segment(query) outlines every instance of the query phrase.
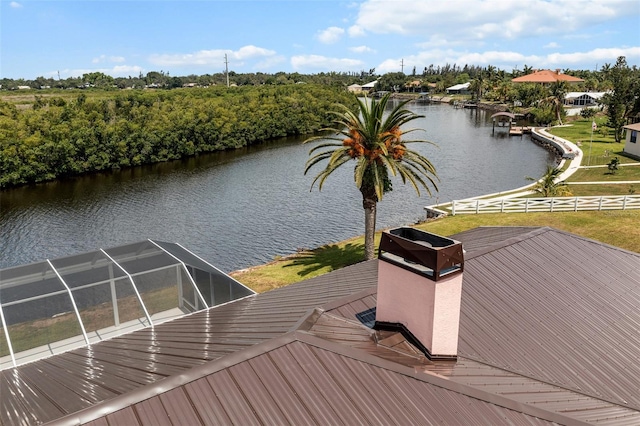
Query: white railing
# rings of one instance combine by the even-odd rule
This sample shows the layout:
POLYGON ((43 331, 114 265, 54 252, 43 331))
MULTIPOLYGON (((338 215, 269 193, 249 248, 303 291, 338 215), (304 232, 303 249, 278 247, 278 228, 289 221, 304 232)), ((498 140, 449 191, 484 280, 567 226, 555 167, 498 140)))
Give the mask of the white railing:
POLYGON ((596 196, 574 197, 528 198, 494 199, 486 199, 453 201, 451 207, 451 215, 462 214, 472 214, 509 212, 545 212, 568 211, 607 210, 619 210, 640 209, 640 195, 628 195, 624 196, 596 196))

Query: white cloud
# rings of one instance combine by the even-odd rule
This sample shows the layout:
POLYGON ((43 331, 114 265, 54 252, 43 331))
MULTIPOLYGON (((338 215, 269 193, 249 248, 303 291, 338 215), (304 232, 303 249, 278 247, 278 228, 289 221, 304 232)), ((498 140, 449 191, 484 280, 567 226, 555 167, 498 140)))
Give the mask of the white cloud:
POLYGON ((92 63, 103 63, 105 62, 120 63, 125 61, 125 58, 121 56, 108 56, 103 54, 98 57, 92 59, 92 63))
POLYGON ((390 58, 385 60, 376 67, 377 73, 397 72, 401 71, 401 60, 404 65, 404 71, 408 74, 415 65, 420 74, 423 68, 430 65, 439 66, 447 64, 457 64, 461 66, 467 64, 482 66, 492 65, 508 71, 516 67, 527 64, 536 68, 571 68, 575 65, 579 68, 589 64, 594 67, 596 63, 615 63, 618 56, 625 56, 630 63, 640 61, 640 47, 628 47, 626 48, 598 48, 583 52, 565 53, 551 53, 547 55, 523 54, 518 52, 493 50, 480 52, 460 51, 452 49, 437 49, 422 51, 415 55, 405 56, 401 58, 390 58))
POLYGON ((345 30, 339 27, 331 27, 319 32, 317 35, 317 39, 321 42, 325 44, 331 44, 335 43, 340 40, 340 39, 345 32, 345 30))
POLYGON ((107 74, 111 75, 115 77, 121 76, 136 75, 136 77, 139 73, 144 71, 144 68, 136 65, 130 66, 132 65, 119 65, 113 67, 109 70, 103 72, 107 74))
POLYGON ((276 55, 275 51, 258 47, 252 45, 248 45, 234 51, 218 49, 210 50, 203 50, 192 53, 174 54, 153 54, 149 57, 149 61, 153 64, 159 66, 191 66, 195 65, 202 66, 214 66, 218 65, 222 66, 226 53, 228 59, 236 62, 236 65, 244 64, 244 60, 269 57, 276 55))
POLYGON ((294 70, 299 71, 311 70, 314 71, 319 69, 333 71, 351 71, 360 69, 364 66, 364 62, 355 59, 343 58, 330 58, 318 55, 300 55, 291 57, 291 64, 294 70))
POLYGON ((348 28, 348 33, 350 37, 358 37, 363 36, 366 34, 365 29, 358 25, 354 25, 348 28))
POLYGON ((542 47, 546 48, 544 49, 549 49, 561 47, 560 46, 558 43, 554 42, 549 42, 549 43, 542 47))
POLYGON ((357 53, 376 53, 376 51, 368 46, 362 45, 363 46, 358 46, 349 48, 350 51, 357 53))
POLYGON ((475 40, 487 40, 495 37, 505 39, 544 34, 569 34, 618 17, 637 14, 637 2, 622 0, 585 0, 578 2, 561 0, 557 1, 539 0, 470 0, 434 2, 407 0, 386 1, 382 0, 367 0, 361 4, 355 25, 369 32, 384 34, 388 33, 409 34, 427 37, 438 36, 475 40))
POLYGON ((15 1, 11 1, 10 4, 9 4, 11 8, 21 8, 23 7, 22 4, 19 3, 15 1))
MULTIPOLYGON (((146 71, 143 67, 136 65, 117 65, 110 68, 80 68, 59 70, 60 74, 62 78, 75 77, 80 77, 84 74, 96 72, 100 72, 113 77, 119 77, 138 76, 140 72, 144 73, 146 71)), ((52 77, 57 77, 58 71, 53 71, 49 73, 46 73, 52 77)))
POLYGON ((261 61, 256 63, 253 68, 261 72, 267 72, 274 69, 274 67, 286 62, 286 58, 281 55, 272 56, 268 57, 261 61))
POLYGON ((564 68, 566 67, 571 68, 571 66, 576 64, 593 63, 591 64, 609 62, 614 64, 619 56, 625 56, 628 62, 637 62, 640 58, 640 47, 630 47, 626 48, 598 48, 585 52, 563 53, 554 53, 547 56, 544 59, 546 66, 558 66, 564 68))

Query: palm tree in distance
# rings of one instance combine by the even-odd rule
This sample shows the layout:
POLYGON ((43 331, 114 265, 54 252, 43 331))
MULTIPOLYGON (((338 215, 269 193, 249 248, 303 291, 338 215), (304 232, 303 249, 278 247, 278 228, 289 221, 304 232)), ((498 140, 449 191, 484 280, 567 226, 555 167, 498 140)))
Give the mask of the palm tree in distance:
POLYGON ((309 153, 310 157, 306 164, 305 175, 315 165, 326 160, 326 166, 313 180, 311 187, 318 183, 319 191, 328 177, 336 170, 350 161, 355 161, 354 176, 355 183, 362 195, 363 207, 365 211, 365 256, 367 260, 375 258, 374 244, 377 202, 383 198, 383 194, 392 190, 391 176, 399 175, 404 183, 409 182, 420 196, 420 185, 431 195, 430 184, 437 191, 436 181, 438 178, 434 167, 428 159, 415 151, 408 149, 406 144, 419 142, 432 143, 425 140, 402 140, 402 136, 418 129, 402 130, 401 126, 422 116, 403 108, 408 101, 400 103, 385 117, 385 109, 391 94, 387 94, 378 101, 357 98, 358 111, 354 112, 342 104, 338 105, 339 111, 332 112, 335 117, 333 127, 324 129, 336 133, 332 136, 317 136, 307 139, 304 143, 320 140, 326 141, 312 148, 309 153))
POLYGON ((554 109, 556 117, 558 124, 562 125, 562 118, 561 113, 563 109, 564 102, 567 91, 567 85, 566 81, 557 81, 552 83, 549 87, 549 96, 543 100, 543 104, 544 103, 551 105, 554 109))
POLYGON ((537 181, 532 190, 544 197, 570 196, 571 193, 567 184, 563 181, 557 180, 563 171, 548 164, 546 171, 542 178, 538 180, 527 176, 527 180, 537 181))

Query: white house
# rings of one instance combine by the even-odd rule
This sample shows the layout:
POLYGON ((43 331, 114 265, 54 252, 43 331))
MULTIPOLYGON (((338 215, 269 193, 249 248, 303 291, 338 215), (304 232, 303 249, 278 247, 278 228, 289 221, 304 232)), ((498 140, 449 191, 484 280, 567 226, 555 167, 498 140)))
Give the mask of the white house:
POLYGON ((364 92, 370 92, 374 90, 376 83, 377 85, 377 80, 375 80, 373 81, 362 85, 361 90, 364 92))
POLYGON ((624 126, 624 128, 626 131, 626 139, 625 143, 624 152, 634 156, 640 158, 640 143, 639 139, 640 127, 640 122, 624 126))
POLYGON ((599 101, 607 92, 569 92, 565 94, 564 104, 568 106, 589 106, 596 105, 599 101))
POLYGON ((446 93, 451 94, 468 94, 469 92, 469 88, 471 84, 472 83, 468 82, 463 84, 459 84, 446 88, 446 93))

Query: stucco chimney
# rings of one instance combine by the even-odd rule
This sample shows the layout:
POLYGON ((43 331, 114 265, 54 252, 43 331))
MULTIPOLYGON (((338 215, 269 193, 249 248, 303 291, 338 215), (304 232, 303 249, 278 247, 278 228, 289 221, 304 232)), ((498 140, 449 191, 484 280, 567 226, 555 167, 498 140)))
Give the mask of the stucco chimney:
POLYGON ((454 240, 408 227, 401 227, 383 233, 379 248, 377 301, 376 314, 376 329, 398 329, 431 359, 455 359, 457 355, 458 336, 464 263, 462 244, 454 240))

